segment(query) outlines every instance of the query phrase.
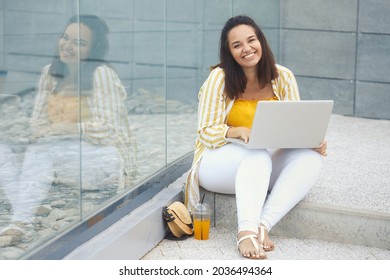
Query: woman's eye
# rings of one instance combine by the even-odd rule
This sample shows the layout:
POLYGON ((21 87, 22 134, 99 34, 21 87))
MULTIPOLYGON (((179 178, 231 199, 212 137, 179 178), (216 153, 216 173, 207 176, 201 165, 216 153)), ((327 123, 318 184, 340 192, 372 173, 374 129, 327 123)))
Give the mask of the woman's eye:
POLYGON ((85 42, 78 40, 74 40, 74 44, 77 46, 84 46, 87 44, 85 42))
POLYGON ((65 34, 64 33, 61 37, 61 39, 68 40, 68 36, 65 34))

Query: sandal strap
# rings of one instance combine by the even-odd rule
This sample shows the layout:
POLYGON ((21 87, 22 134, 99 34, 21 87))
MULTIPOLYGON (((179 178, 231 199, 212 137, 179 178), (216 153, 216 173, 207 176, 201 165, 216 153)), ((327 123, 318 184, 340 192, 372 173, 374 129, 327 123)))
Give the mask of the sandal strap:
POLYGON ((248 234, 250 235, 246 235, 240 238, 237 242, 237 247, 243 240, 250 239, 252 243, 256 250, 259 250, 259 246, 257 241, 256 243, 257 236, 254 234, 248 234))
POLYGON ((263 243, 264 243, 265 237, 265 230, 267 230, 265 226, 260 225, 260 242, 263 243))

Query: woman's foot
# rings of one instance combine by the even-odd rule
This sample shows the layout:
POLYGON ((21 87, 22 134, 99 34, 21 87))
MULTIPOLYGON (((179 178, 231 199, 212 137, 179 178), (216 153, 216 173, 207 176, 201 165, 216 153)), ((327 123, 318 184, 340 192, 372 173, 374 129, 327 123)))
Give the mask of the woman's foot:
POLYGON ((274 248, 275 246, 273 241, 269 238, 268 230, 262 223, 259 228, 258 238, 261 244, 263 245, 264 251, 268 252, 274 250, 274 248))
POLYGON ((266 259, 267 257, 264 250, 263 251, 262 245, 259 241, 256 234, 254 232, 248 231, 241 231, 238 235, 238 239, 237 243, 238 249, 244 257, 254 259, 266 259))

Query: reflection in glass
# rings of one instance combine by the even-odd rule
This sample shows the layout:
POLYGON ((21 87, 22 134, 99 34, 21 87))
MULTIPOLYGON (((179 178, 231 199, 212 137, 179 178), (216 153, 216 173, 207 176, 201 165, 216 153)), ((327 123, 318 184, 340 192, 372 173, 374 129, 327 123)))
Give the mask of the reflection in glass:
POLYGON ((18 224, 24 235, 0 235, 0 259, 15 259, 24 257, 36 247, 74 227, 83 226, 86 219, 104 209, 112 209, 109 205, 120 197, 134 198, 150 186, 141 184, 164 167, 192 151, 196 134, 198 90, 209 73, 209 67, 217 62, 219 33, 224 21, 234 13, 250 13, 272 33, 271 45, 278 46, 278 21, 279 1, 235 0, 228 1, 210 0, 166 0, 162 1, 148 0, 47 0, 25 1, 3 0, 0 6, 0 121, 0 234, 9 229, 17 206, 22 194, 27 197, 32 210, 25 203, 20 215, 29 214, 33 221, 27 225, 18 224), (73 30, 62 24, 70 14, 95 14, 108 25, 98 32, 76 23, 73 30), (37 172, 23 172, 23 165, 30 167, 37 172), (18 189, 21 180, 27 181, 21 193, 18 189), (64 51, 60 56, 59 45, 63 45, 64 51), (44 187, 36 187, 36 180, 44 187), (70 64, 76 65, 71 73, 70 64), (58 31, 63 32, 58 39, 58 31), (53 59, 53 46, 56 51, 53 59))
POLYGON ((51 64, 44 67, 39 82, 31 122, 30 142, 21 161, 6 143, 0 146, 3 161, 0 165, 0 183, 9 201, 11 214, 7 223, 1 225, 0 240, 2 247, 13 246, 26 242, 32 245, 34 239, 44 239, 80 219, 79 213, 80 193, 97 192, 89 199, 83 199, 86 205, 82 210, 83 215, 91 211, 118 191, 123 191, 126 187, 130 187, 135 176, 135 148, 130 131, 126 105, 127 94, 121 81, 113 69, 103 60, 108 48, 108 28, 104 21, 93 15, 80 15, 71 18, 58 42, 57 52, 51 64))

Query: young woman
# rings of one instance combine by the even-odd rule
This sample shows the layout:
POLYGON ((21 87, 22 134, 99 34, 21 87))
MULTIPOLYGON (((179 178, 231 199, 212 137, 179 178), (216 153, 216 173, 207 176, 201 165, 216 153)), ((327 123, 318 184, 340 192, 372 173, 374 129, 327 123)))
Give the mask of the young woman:
POLYGON ((71 18, 58 42, 57 51, 52 63, 44 68, 38 84, 38 89, 31 121, 32 132, 31 145, 27 148, 23 163, 19 164, 8 147, 1 146, 0 151, 9 162, 0 170, 0 182, 12 205, 13 216, 11 222, 11 230, 0 230, 1 235, 11 234, 21 236, 23 228, 12 227, 16 225, 30 224, 34 213, 34 209, 46 196, 54 180, 86 190, 97 189, 105 184, 116 184, 120 187, 128 186, 135 175, 135 148, 130 131, 126 106, 127 93, 121 81, 113 69, 103 60, 108 48, 108 28, 104 21, 93 15, 80 15, 71 18))
POLYGON ((299 92, 294 75, 289 69, 276 64, 272 53, 263 33, 257 24, 249 17, 241 15, 229 18, 222 31, 220 41, 220 64, 214 67, 199 93, 198 134, 193 164, 187 179, 185 201, 189 208, 199 201, 199 185, 209 191, 236 195, 238 223, 238 249, 244 257, 262 259, 266 258, 266 251, 274 250, 274 244, 268 236, 268 231, 306 195, 316 181, 322 165, 321 155, 326 156, 326 141, 318 149, 302 149, 248 150, 243 147, 228 142, 227 137, 240 138, 247 142, 250 137, 251 127, 257 101, 270 100, 277 102, 300 99, 299 92))

